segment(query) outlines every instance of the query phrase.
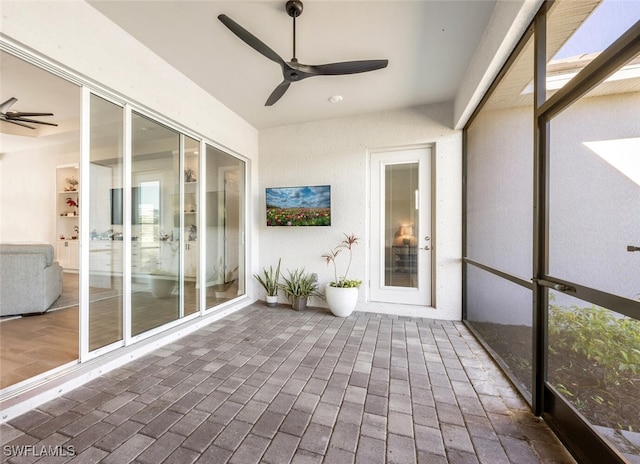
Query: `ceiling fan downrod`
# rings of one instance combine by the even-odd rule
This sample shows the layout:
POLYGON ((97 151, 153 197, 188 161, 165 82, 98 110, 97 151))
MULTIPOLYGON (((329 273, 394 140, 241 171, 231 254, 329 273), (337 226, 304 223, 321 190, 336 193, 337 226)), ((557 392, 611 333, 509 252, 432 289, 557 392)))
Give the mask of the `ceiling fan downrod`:
POLYGON ((293 62, 297 62, 296 53, 296 18, 302 14, 303 8, 303 4, 301 0, 288 0, 285 6, 288 15, 293 18, 293 56, 291 60, 293 62))

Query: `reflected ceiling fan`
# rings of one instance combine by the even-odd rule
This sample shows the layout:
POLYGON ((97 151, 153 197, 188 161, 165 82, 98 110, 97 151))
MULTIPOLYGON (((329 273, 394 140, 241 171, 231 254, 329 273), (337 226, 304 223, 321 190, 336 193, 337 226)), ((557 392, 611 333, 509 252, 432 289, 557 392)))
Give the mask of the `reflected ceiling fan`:
POLYGON ((289 16, 293 18, 293 57, 290 62, 285 62, 278 54, 249 32, 226 15, 222 14, 218 16, 219 20, 237 36, 247 44, 267 58, 280 65, 282 69, 284 80, 275 89, 266 101, 265 106, 271 106, 281 98, 292 83, 310 77, 322 75, 342 75, 360 73, 381 69, 387 66, 389 60, 369 60, 342 62, 318 65, 306 65, 298 62, 296 56, 296 18, 302 14, 303 4, 301 0, 288 0, 285 7, 289 16))
POLYGON ((17 98, 12 97, 0 105, 0 120, 32 129, 36 128, 26 123, 54 126, 57 126, 57 124, 35 120, 26 117, 32 117, 53 116, 53 113, 20 112, 18 111, 7 111, 17 102, 17 98))

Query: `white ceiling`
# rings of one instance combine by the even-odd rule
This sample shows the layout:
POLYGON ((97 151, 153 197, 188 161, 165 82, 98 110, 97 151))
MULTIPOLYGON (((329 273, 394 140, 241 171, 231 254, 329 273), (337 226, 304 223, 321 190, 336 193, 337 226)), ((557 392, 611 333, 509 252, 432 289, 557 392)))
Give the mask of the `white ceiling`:
POLYGON ((252 49, 238 38, 217 19, 218 14, 226 14, 275 51, 287 62, 292 58, 292 20, 285 12, 285 1, 138 1, 90 1, 90 4, 255 127, 259 129, 453 100, 494 8, 496 0, 331 1, 305 0, 303 15, 297 19, 297 57, 301 63, 316 64, 369 59, 389 59, 389 66, 384 69, 356 75, 315 77, 292 84, 281 100, 271 107, 263 106, 266 99, 283 78, 279 66, 252 49), (327 100, 331 95, 341 95, 345 100, 334 105, 327 100))

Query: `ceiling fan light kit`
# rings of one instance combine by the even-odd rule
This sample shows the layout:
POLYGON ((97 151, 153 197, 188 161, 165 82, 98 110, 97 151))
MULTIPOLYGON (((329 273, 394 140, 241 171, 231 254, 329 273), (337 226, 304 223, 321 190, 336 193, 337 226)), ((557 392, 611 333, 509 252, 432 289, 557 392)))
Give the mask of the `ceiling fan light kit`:
POLYGON ((288 0, 285 6, 285 11, 293 20, 293 56, 289 62, 284 61, 278 54, 252 34, 230 18, 223 14, 219 15, 218 19, 239 38, 255 50, 281 67, 284 79, 273 91, 266 101, 265 106, 272 106, 282 97, 292 83, 310 77, 324 75, 343 75, 367 72, 384 68, 389 64, 387 59, 340 62, 318 65, 306 65, 298 62, 296 55, 296 18, 302 14, 303 8, 303 2, 299 0, 288 0))

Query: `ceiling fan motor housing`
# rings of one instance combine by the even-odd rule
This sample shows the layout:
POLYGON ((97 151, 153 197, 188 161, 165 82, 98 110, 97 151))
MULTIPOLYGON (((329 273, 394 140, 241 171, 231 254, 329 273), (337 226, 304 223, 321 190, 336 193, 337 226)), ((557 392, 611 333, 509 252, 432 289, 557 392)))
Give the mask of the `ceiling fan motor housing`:
POLYGON ((289 16, 294 18, 300 16, 303 10, 303 5, 302 1, 298 0, 290 0, 286 2, 286 9, 287 13, 289 16))

